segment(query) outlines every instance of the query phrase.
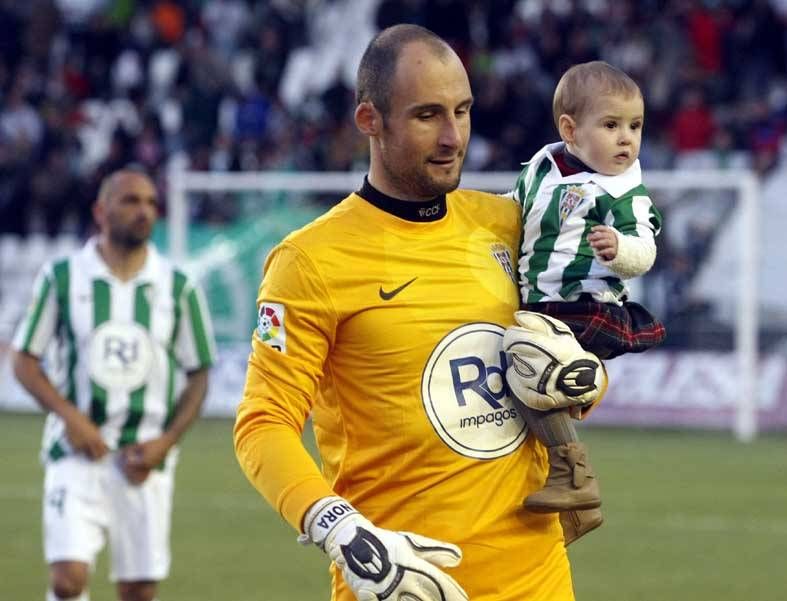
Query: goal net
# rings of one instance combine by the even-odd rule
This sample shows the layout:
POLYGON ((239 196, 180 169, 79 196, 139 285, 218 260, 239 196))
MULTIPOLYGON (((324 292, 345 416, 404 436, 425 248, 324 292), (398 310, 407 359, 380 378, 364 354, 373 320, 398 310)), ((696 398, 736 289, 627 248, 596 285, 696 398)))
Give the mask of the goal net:
MULTIPOLYGON (((647 275, 629 282, 633 298, 664 320, 669 335, 664 345, 640 355, 627 355, 608 362, 610 390, 590 422, 600 424, 731 429, 739 440, 751 440, 759 428, 787 428, 787 361, 777 350, 787 339, 787 318, 773 320, 759 337, 758 317, 763 311, 759 297, 758 180, 750 171, 646 171, 644 180, 664 218, 657 262, 647 275)), ((363 182, 363 173, 263 172, 253 173, 173 172, 168 179, 167 218, 155 241, 199 279, 206 292, 219 343, 219 363, 212 374, 206 413, 231 416, 241 395, 251 332, 257 323, 255 303, 263 262, 270 249, 291 231, 307 223, 363 182)), ((506 173, 465 173, 460 186, 494 192, 507 192, 518 174, 506 173)), ((0 384, 7 384, 7 364, 0 374, 0 384)))
MULTIPOLYGON (((749 171, 673 171, 646 173, 646 183, 665 218, 658 261, 649 274, 631 283, 633 296, 667 321, 668 344, 642 355, 631 355, 609 362, 611 385, 607 398, 594 416, 595 423, 732 428, 739 439, 750 440, 756 433, 758 420, 757 333, 757 213, 758 181, 749 171), (722 251, 732 241, 736 252, 722 251)), ((246 288, 245 295, 231 295, 233 324, 218 319, 217 328, 228 352, 236 332, 246 333, 237 356, 246 359, 248 335, 254 325, 254 299, 263 257, 279 237, 308 220, 310 210, 324 211, 328 204, 360 186, 362 173, 182 173, 171 180, 169 233, 171 253, 188 261, 198 272, 211 271, 217 264, 228 265, 230 255, 245 252, 243 236, 228 236, 222 242, 199 251, 188 246, 188 212, 195 195, 251 194, 259 197, 258 205, 251 205, 254 223, 263 224, 260 237, 249 236, 257 254, 251 279, 241 286, 242 273, 224 269, 225 288, 235 291, 246 288), (235 247, 228 255, 224 245, 235 247), (245 325, 237 320, 246 315, 245 325)), ((517 173, 465 173, 461 186, 495 192, 508 192, 517 173)), ((226 390, 224 399, 238 399, 238 392, 226 390)), ((216 292, 207 281, 208 295, 218 303, 216 292)), ((781 404, 771 397, 763 409, 781 404)), ((775 381, 783 370, 773 369, 775 381)))

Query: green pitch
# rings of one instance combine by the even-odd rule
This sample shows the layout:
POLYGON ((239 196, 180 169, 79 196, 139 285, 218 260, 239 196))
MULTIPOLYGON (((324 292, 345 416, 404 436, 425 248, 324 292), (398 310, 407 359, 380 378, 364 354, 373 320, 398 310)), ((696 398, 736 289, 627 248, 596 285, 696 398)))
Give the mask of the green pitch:
MULTIPOLYGON (((604 495, 605 525, 570 548, 578 601, 782 601, 787 593, 784 563, 787 556, 787 438, 783 434, 763 437, 751 445, 736 445, 728 434, 599 429, 585 429, 582 437, 589 443, 604 495)), ((203 420, 186 436, 178 472, 173 525, 173 567, 170 579, 161 586, 161 601, 327 601, 327 562, 318 550, 297 545, 294 532, 279 519, 248 484, 236 464, 231 446, 231 421, 203 420)), ((42 473, 36 458, 43 417, 0 414, 0 569, 4 599, 23 601, 43 600, 46 572, 41 556, 40 495, 42 473)), ((113 601, 113 589, 107 582, 106 556, 101 557, 93 578, 92 600, 113 601)))

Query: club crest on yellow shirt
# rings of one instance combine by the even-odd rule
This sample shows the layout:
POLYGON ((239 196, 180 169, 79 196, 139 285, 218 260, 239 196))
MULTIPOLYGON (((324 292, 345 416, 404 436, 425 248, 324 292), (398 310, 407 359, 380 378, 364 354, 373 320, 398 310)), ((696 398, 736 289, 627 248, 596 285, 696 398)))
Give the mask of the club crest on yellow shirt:
POLYGON ((490 251, 492 255, 510 278, 516 283, 517 280, 513 265, 511 253, 505 245, 501 243, 495 243, 490 246, 490 251))

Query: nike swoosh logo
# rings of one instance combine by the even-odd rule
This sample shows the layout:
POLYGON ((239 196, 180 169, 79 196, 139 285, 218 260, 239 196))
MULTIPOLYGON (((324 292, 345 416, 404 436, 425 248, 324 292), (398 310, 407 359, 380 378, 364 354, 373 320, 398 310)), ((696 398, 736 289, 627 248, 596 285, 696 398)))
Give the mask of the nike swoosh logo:
POLYGON ((418 277, 415 277, 410 280, 402 285, 388 292, 383 290, 382 285, 379 289, 379 295, 382 300, 387 301, 392 299, 403 290, 415 281, 418 277))

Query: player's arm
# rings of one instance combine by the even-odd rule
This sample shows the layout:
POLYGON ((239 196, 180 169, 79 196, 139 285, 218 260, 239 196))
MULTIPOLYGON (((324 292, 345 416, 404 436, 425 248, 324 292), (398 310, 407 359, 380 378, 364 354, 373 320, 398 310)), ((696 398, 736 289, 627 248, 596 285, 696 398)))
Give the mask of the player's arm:
POLYGON ((42 368, 40 358, 25 351, 13 350, 12 355, 12 362, 15 376, 22 385, 45 411, 53 412, 60 416, 64 421, 69 442, 74 450, 85 454, 92 459, 98 459, 104 456, 109 450, 101 435, 100 430, 87 416, 80 412, 74 404, 63 397, 53 385, 42 368))
POLYGON ((41 357, 54 337, 59 318, 59 309, 56 290, 57 284, 50 267, 46 266, 39 274, 34 285, 34 293, 26 314, 18 328, 13 341, 11 359, 15 376, 22 385, 45 411, 54 412, 63 419, 69 443, 75 451, 84 453, 94 459, 100 458, 108 452, 108 448, 103 439, 98 428, 83 414, 79 411, 74 403, 63 396, 51 382, 41 364, 41 357))
POLYGON ((187 373, 185 386, 176 405, 174 416, 170 424, 161 437, 171 447, 178 443, 182 437, 199 415, 207 392, 209 367, 205 366, 187 373))
POLYGON ((623 279, 628 279, 642 275, 652 267, 656 257, 655 237, 660 232, 662 220, 661 216, 647 195, 628 194, 612 203, 604 218, 605 225, 594 226, 588 236, 588 241, 599 261, 623 279))
POLYGON ((316 397, 325 362, 334 340, 338 319, 329 291, 309 258, 292 245, 285 243, 274 250, 267 262, 259 297, 260 324, 254 334, 243 398, 238 409, 234 433, 236 455, 243 471, 257 490, 301 535, 298 540, 304 544, 315 543, 341 569, 346 583, 359 600, 411 598, 427 600, 464 601, 467 597, 459 586, 439 568, 458 565, 462 554, 455 546, 408 533, 398 533, 375 527, 342 498, 337 496, 302 443, 303 429, 316 397))
POLYGON ((175 352, 179 364, 187 370, 185 385, 177 400, 172 418, 161 436, 144 442, 126 446, 123 450, 123 466, 125 474, 131 482, 139 483, 145 480, 151 471, 164 461, 168 452, 177 444, 199 415, 207 392, 209 368, 215 361, 215 344, 210 319, 205 300, 199 288, 187 282, 178 301, 181 318, 177 324, 175 352))
POLYGON ((286 242, 274 249, 268 258, 258 298, 259 324, 252 337, 252 351, 249 358, 243 396, 237 410, 234 437, 236 455, 240 465, 250 482, 293 528, 300 531, 303 517, 309 507, 322 497, 334 494, 302 442, 302 433, 316 397, 325 362, 338 321, 328 289, 310 259, 293 244, 286 242))
POLYGON ((209 367, 205 367, 193 371, 187 374, 185 386, 177 401, 173 418, 167 429, 159 437, 140 443, 132 444, 122 448, 123 469, 126 476, 130 482, 137 484, 145 481, 152 470, 164 461, 168 452, 177 444, 199 415, 207 392, 209 367))

